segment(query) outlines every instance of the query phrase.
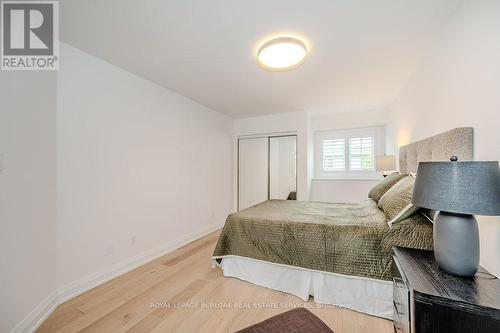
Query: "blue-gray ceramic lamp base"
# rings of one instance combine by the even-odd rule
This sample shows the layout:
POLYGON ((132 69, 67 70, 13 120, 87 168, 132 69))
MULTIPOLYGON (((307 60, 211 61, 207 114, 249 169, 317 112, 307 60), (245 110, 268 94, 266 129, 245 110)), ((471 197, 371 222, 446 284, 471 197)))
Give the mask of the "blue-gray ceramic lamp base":
POLYGON ((479 267, 479 254, 480 256, 478 225, 474 216, 444 212, 438 212, 434 221, 434 254, 438 266, 449 273, 460 276, 474 276, 479 267))

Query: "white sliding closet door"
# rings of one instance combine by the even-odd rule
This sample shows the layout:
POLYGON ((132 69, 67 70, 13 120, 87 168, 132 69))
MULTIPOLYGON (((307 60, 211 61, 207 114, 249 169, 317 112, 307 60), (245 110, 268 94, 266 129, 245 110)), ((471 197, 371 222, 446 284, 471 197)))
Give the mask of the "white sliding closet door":
POLYGON ((239 139, 238 147, 238 205, 239 210, 244 209, 256 204, 268 200, 268 137, 262 138, 239 139))
POLYGON ((270 188, 270 199, 287 199, 291 193, 296 193, 296 136, 277 136, 269 138, 270 158, 270 168, 269 172, 270 188))

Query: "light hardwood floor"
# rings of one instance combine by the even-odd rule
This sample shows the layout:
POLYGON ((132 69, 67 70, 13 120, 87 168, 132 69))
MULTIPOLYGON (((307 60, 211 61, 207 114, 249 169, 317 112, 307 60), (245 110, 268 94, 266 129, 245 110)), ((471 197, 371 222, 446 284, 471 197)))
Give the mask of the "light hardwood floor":
POLYGON ((306 306, 337 333, 354 333, 358 332, 383 333, 392 332, 392 322, 345 309, 330 307, 322 307, 311 300, 305 302, 294 296, 254 285, 234 278, 224 278, 220 268, 212 269, 210 258, 219 234, 218 231, 160 258, 155 260, 85 293, 59 306, 36 332, 190 332, 233 332, 285 311, 294 306, 306 306))

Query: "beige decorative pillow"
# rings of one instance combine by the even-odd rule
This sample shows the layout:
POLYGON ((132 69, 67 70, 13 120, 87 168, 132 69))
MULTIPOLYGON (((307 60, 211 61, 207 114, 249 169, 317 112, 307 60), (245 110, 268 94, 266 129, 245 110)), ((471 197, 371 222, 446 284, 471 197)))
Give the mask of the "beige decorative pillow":
POLYGON ((393 224, 401 221, 413 215, 418 209, 418 207, 412 205, 411 202, 415 177, 408 175, 401 179, 386 192, 379 200, 378 205, 384 212, 388 221, 389 227, 393 224))
POLYGON ((401 174, 398 172, 396 172, 389 175, 382 180, 369 191, 368 197, 373 199, 377 203, 383 195, 395 184, 404 177, 406 176, 405 174, 401 174))

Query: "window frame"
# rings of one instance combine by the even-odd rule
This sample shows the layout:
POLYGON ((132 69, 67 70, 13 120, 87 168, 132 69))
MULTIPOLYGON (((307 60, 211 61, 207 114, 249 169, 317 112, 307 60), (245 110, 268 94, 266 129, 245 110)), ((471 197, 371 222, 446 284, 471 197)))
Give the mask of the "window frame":
POLYGON ((378 178, 378 173, 376 170, 375 158, 379 155, 383 155, 384 149, 385 126, 373 126, 369 127, 342 129, 338 129, 315 131, 314 141, 314 162, 315 178, 344 179, 362 178, 363 179, 378 178), (366 137, 371 135, 374 139, 374 164, 372 170, 350 170, 350 138, 366 137), (345 141, 345 163, 346 169, 335 171, 323 170, 323 148, 322 144, 324 140, 335 139, 341 139, 342 137, 345 141))

